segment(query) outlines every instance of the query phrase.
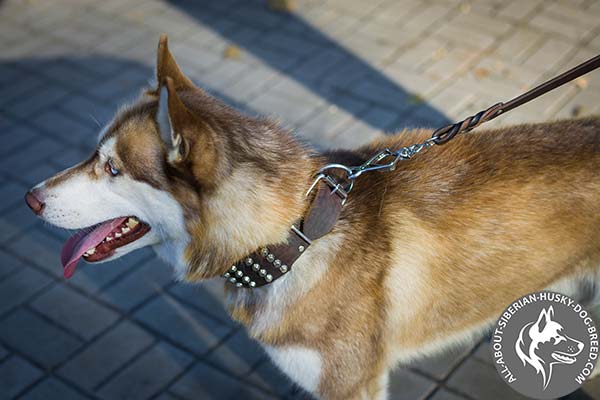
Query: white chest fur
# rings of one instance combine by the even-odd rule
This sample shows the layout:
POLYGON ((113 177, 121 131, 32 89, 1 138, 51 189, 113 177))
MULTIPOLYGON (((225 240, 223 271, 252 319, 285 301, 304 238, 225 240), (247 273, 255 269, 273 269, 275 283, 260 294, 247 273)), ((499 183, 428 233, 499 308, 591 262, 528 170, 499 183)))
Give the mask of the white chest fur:
POLYGON ((264 345, 266 351, 277 366, 297 384, 305 390, 312 393, 316 393, 320 382, 322 363, 321 357, 318 351, 299 346, 290 346, 276 347, 264 345))

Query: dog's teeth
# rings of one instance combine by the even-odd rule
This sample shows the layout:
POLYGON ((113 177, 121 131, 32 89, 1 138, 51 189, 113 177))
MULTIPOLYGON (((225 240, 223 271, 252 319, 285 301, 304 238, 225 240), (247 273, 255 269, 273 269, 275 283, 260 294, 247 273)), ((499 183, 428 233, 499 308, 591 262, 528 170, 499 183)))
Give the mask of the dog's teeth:
POLYGON ((122 228, 121 232, 124 233, 128 233, 130 230, 131 229, 127 227, 123 227, 125 228, 122 228))
POLYGON ((133 218, 129 218, 126 223, 127 226, 132 229, 140 223, 135 219, 133 218))
POLYGON ((92 248, 87 251, 88 255, 93 255, 95 253, 96 249, 95 247, 93 248, 92 248))
POLYGON ((105 238, 105 241, 109 242, 110 241, 114 239, 110 236, 109 236, 105 238))
POLYGON ((121 233, 117 232, 115 234, 115 238, 120 238, 122 236, 121 233))

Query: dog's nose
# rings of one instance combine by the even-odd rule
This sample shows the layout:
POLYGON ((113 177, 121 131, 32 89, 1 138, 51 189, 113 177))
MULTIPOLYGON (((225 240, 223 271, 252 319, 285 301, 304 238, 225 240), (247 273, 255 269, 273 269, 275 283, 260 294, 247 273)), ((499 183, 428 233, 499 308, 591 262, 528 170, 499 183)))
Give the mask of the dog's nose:
POLYGON ((45 204, 44 202, 40 201, 38 197, 40 193, 36 193, 36 189, 29 191, 25 194, 25 201, 30 209, 37 215, 40 215, 43 211, 45 204))

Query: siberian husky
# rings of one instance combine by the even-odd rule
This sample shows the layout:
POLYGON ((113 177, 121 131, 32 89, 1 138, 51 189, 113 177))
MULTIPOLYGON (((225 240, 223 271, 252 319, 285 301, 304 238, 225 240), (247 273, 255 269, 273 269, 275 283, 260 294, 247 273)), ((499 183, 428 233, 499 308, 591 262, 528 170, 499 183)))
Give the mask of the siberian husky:
MULTIPOLYGON (((283 277, 261 288, 238 288, 223 279, 230 315, 245 325, 250 335, 262 343, 275 363, 297 384, 321 399, 384 399, 390 368, 479 336, 511 301, 527 293, 548 288, 571 294, 583 279, 595 283, 600 257, 600 118, 588 118, 473 132, 403 163, 394 173, 369 173, 358 179, 333 230, 313 243, 283 277)), ((90 263, 107 262, 149 245, 173 268, 178 279, 197 282, 226 275, 232 265, 262 247, 285 242, 292 224, 306 214, 310 202, 305 194, 319 168, 334 161, 358 166, 378 150, 418 143, 432 134, 429 130, 414 130, 386 137, 352 151, 318 152, 301 143, 292 134, 269 119, 245 116, 198 88, 182 72, 169 52, 164 35, 159 42, 156 86, 144 91, 137 102, 121 110, 101 133, 97 149, 87 160, 38 184, 26 194, 26 202, 37 215, 57 227, 80 230, 65 244, 61 255, 66 278, 72 275, 80 258, 90 263)))

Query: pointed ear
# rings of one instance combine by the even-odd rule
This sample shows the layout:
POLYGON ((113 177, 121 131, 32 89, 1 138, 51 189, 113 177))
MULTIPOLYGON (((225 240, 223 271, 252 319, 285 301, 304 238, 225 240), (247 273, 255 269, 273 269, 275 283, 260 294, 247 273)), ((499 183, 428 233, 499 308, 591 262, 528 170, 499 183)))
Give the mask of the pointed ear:
POLYGON ((170 162, 176 162, 184 160, 188 155, 190 148, 189 140, 185 137, 185 133, 189 124, 196 118, 191 114, 178 96, 173 79, 168 76, 160 87, 160 96, 156 118, 160 131, 162 137, 169 149, 169 153, 168 158, 170 162))
POLYGON ((179 90, 187 88, 193 88, 194 86, 193 82, 187 77, 183 73, 178 66, 168 48, 168 40, 166 34, 161 34, 159 41, 157 56, 157 65, 156 67, 157 81, 159 88, 163 85, 166 78, 169 77, 174 81, 175 88, 179 90))

